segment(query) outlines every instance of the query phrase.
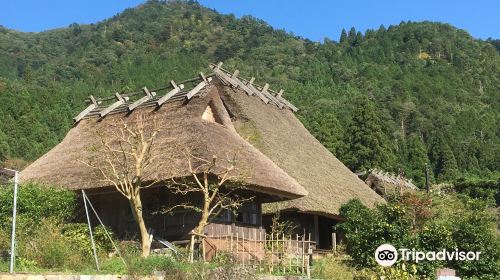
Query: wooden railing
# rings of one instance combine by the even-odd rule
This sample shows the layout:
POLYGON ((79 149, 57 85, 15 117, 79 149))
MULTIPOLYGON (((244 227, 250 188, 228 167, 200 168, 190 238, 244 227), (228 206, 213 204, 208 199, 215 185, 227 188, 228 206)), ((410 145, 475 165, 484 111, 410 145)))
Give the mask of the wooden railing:
POLYGON ((261 234, 255 237, 250 237, 242 233, 237 232, 232 234, 213 236, 207 236, 201 244, 205 259, 209 261, 223 254, 228 254, 236 260, 241 265, 256 267, 259 271, 291 273, 301 273, 310 276, 310 269, 312 253, 315 246, 315 242, 311 240, 310 233, 307 237, 298 235, 292 236, 279 236, 272 234, 271 235, 261 234))
POLYGON ((205 235, 210 236, 224 236, 229 235, 242 237, 243 235, 247 238, 260 240, 264 238, 266 233, 265 229, 261 227, 258 227, 250 225, 244 225, 232 223, 233 224, 225 223, 215 223, 213 222, 205 227, 205 235))

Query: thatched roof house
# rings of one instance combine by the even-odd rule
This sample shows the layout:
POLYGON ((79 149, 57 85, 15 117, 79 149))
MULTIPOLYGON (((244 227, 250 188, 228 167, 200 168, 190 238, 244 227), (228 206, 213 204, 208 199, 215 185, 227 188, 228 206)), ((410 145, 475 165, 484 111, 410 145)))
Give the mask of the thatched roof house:
MULTIPOLYGON (((285 172, 271 160, 245 140, 237 133, 219 96, 222 87, 213 81, 186 104, 184 99, 188 91, 180 93, 160 107, 145 104, 131 113, 126 110, 126 104, 113 110, 109 115, 101 119, 97 114, 108 107, 103 105, 97 107, 71 129, 61 143, 21 172, 21 180, 35 180, 43 183, 60 185, 75 190, 108 187, 109 183, 101 181, 96 171, 84 163, 92 161, 94 165, 105 165, 97 161, 104 161, 104 157, 96 157, 91 148, 99 144, 100 139, 96 133, 106 130, 123 119, 128 125, 135 122, 134 114, 142 114, 150 118, 161 120, 162 126, 154 144, 154 153, 160 155, 149 168, 150 172, 144 180, 157 180, 166 181, 171 178, 190 176, 187 160, 183 149, 188 149, 194 156, 210 160, 214 154, 223 159, 237 153, 238 171, 248 187, 270 195, 289 199, 303 196, 308 193, 295 179, 285 172)), ((154 103, 156 99, 149 102, 154 103)))
POLYGON ((103 183, 95 179, 94 171, 80 162, 90 157, 89 148, 96 142, 95 131, 105 130, 107 126, 121 119, 132 122, 131 116, 139 113, 157 117, 164 121, 164 129, 160 133, 157 153, 168 155, 169 160, 160 161, 153 167, 155 171, 151 176, 163 179, 188 175, 185 160, 179 151, 178 146, 186 146, 199 156, 210 157, 214 154, 222 157, 237 150, 240 154, 240 171, 246 182, 253 190, 266 195, 261 201, 270 203, 263 205, 263 213, 281 211, 314 215, 316 224, 315 234, 318 235, 318 216, 337 220, 340 206, 352 198, 359 198, 367 207, 383 200, 313 137, 294 115, 295 107, 282 97, 282 93, 270 90, 269 85, 257 86, 252 79, 248 80, 238 77, 238 72, 230 74, 219 65, 211 65, 213 73, 207 77, 203 76, 181 83, 187 85, 194 82, 192 89, 184 89, 174 84, 160 89, 135 93, 97 100, 91 98, 90 106, 75 118, 76 124, 60 144, 22 171, 21 180, 35 180, 45 183, 62 185, 74 189, 105 187, 103 183), (154 93, 162 91, 169 91, 161 96, 154 93))
POLYGON ((14 171, 10 169, 4 168, 0 168, 0 186, 7 184, 15 175, 15 171, 14 171))
POLYGON ((413 183, 411 179, 408 179, 401 175, 397 175, 377 169, 372 169, 369 173, 365 180, 366 184, 372 188, 376 192, 382 196, 392 195, 400 193, 410 192, 414 192, 418 190, 418 187, 413 183))

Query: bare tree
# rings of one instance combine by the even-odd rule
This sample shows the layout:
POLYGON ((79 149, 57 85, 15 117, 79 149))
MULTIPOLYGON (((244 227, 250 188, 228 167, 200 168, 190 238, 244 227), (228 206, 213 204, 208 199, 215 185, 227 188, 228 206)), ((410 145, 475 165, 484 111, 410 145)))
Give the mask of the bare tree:
POLYGON ((87 165, 97 170, 99 174, 100 180, 114 186, 119 193, 126 197, 129 202, 133 216, 139 228, 141 239, 142 257, 147 257, 150 252, 150 243, 148 231, 145 224, 143 216, 143 208, 141 198, 141 190, 156 184, 158 180, 148 180, 148 182, 144 182, 143 178, 151 178, 149 167, 156 157, 153 153, 154 142, 160 130, 161 124, 154 118, 146 120, 142 114, 138 114, 134 123, 129 124, 122 120, 115 124, 111 124, 109 129, 102 133, 98 134, 100 141, 96 150, 97 156, 104 160, 93 162, 83 162, 87 165))
POLYGON ((209 160, 194 156, 190 153, 187 155, 189 171, 193 180, 185 180, 181 183, 176 181, 168 187, 175 193, 184 195, 193 194, 199 194, 202 198, 201 206, 191 199, 188 203, 177 205, 165 211, 168 212, 177 207, 191 209, 200 213, 200 218, 197 225, 191 234, 189 260, 193 262, 193 257, 194 245, 197 239, 204 238, 204 231, 206 226, 210 223, 212 219, 218 216, 224 211, 228 210, 233 211, 239 208, 242 204, 253 200, 253 197, 246 197, 241 195, 241 191, 246 189, 242 183, 242 175, 236 173, 236 154, 232 157, 221 163, 215 155, 209 160), (227 182, 231 182, 231 186, 227 186, 227 182))

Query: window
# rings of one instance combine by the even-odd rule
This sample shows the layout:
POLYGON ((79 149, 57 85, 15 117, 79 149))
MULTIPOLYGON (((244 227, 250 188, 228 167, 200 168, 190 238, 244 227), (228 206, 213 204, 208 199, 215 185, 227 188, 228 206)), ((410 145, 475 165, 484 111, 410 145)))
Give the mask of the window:
POLYGON ((227 223, 231 223, 233 221, 232 216, 233 216, 231 211, 229 210, 223 210, 218 216, 214 218, 214 221, 222 222, 227 223))
POLYGON ((232 222, 244 224, 257 225, 261 225, 261 214, 259 204, 253 202, 249 202, 251 203, 246 203, 241 206, 236 212, 229 210, 223 210, 218 216, 214 218, 214 221, 226 223, 232 223, 232 222))
POLYGON ((238 209, 236 217, 236 222, 244 223, 245 224, 260 225, 260 209, 259 205, 255 202, 251 202, 243 204, 239 209, 238 209))

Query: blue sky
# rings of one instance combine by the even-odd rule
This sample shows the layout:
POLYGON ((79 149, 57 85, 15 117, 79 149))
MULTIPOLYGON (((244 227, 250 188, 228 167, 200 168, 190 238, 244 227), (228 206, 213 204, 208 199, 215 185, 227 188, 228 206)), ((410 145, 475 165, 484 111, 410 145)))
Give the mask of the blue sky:
MULTIPOLYGON (((304 1, 294 0, 280 1, 264 0, 199 0, 203 5, 223 13, 232 13, 239 17, 249 14, 264 20, 276 28, 282 28, 297 35, 317 41, 321 41, 326 37, 337 40, 342 28, 348 29, 353 26, 358 30, 364 31, 368 28, 378 28, 382 23, 386 26, 393 24, 399 24, 402 20, 420 21, 425 20, 445 22, 466 30, 474 37, 485 39, 489 37, 500 38, 500 0, 477 0, 473 1, 457 0, 422 0, 416 1, 394 0, 345 0, 341 1, 315 0, 304 1)), ((74 22, 81 23, 92 23, 112 16, 126 8, 135 6, 145 1, 133 0, 81 0, 77 1, 67 0, 23 0, 19 1, 0 1, 0 24, 8 28, 24 31, 41 31, 61 27, 65 27, 74 22)))

